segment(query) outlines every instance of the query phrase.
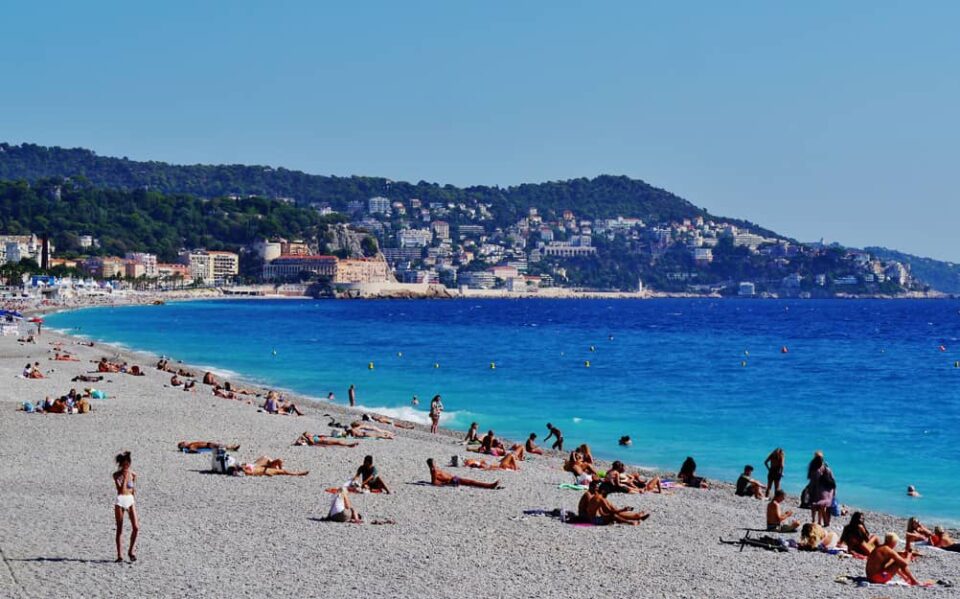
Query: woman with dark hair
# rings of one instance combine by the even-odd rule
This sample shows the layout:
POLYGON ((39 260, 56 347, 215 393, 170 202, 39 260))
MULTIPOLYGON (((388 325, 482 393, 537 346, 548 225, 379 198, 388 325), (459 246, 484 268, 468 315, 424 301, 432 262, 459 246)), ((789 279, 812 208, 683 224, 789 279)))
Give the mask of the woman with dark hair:
POLYGON ((437 433, 441 414, 444 409, 444 407, 441 401, 441 397, 439 394, 434 396, 431 402, 429 415, 431 420, 431 433, 437 433))
POLYGON ((845 544, 850 552, 867 557, 876 547, 879 539, 875 535, 871 535, 866 528, 864 522, 864 517, 862 512, 854 512, 851 516, 850 522, 843 528, 840 538, 840 543, 845 544))
POLYGON ((812 522, 816 522, 825 527, 829 526, 831 518, 831 509, 835 497, 836 483, 832 472, 825 460, 822 451, 816 451, 808 466, 808 488, 812 522))
POLYGON ((768 481, 766 495, 769 498, 773 494, 780 489, 781 482, 784 471, 785 461, 785 451, 781 448, 777 448, 769 454, 764 463, 768 470, 768 481))
POLYGON ((678 474, 677 478, 688 487, 701 488, 708 488, 706 481, 701 477, 695 475, 697 465, 693 457, 688 456, 684 461, 678 474))
POLYGON ((136 561, 135 546, 139 529, 139 523, 134 498, 137 475, 131 468, 131 455, 128 450, 117 455, 115 459, 118 469, 113 475, 113 479, 117 493, 114 508, 116 523, 116 536, 117 562, 123 562, 123 545, 122 540, 124 512, 129 514, 131 526, 131 532, 128 555, 131 562, 136 561))

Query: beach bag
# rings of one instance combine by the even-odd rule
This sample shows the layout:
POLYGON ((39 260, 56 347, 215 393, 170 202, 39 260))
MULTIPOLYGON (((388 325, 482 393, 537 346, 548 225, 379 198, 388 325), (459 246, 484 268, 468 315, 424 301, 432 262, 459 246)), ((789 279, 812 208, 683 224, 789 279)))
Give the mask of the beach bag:
POLYGON ((458 455, 453 455, 451 459, 451 466, 454 467, 459 467, 460 465, 460 456, 458 455))
POLYGON ((802 491, 800 497, 800 502, 799 509, 811 509, 811 494, 810 485, 808 484, 802 491))
POLYGON ((835 495, 830 508, 831 516, 837 517, 841 517, 841 507, 835 495))
POLYGON ((229 456, 224 448, 220 447, 220 448, 215 449, 212 455, 212 470, 216 473, 224 474, 228 472, 229 462, 229 456))
POLYGON ((106 399, 107 397, 106 393, 104 391, 93 389, 90 394, 93 399, 106 399))

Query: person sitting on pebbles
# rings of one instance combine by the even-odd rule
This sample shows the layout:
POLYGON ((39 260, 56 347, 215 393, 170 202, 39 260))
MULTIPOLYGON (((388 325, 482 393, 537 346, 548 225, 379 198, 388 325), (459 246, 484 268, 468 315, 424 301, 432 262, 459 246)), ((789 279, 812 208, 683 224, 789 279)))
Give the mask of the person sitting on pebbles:
POLYGON ((586 522, 596 525, 624 524, 631 525, 637 525, 649 518, 650 514, 645 512, 634 512, 632 507, 617 508, 609 501, 603 492, 599 481, 591 481, 584 502, 584 509, 586 522))
POLYGON ((382 492, 388 494, 392 493, 380 476, 377 469, 373 463, 373 456, 367 454, 349 485, 372 492, 382 492))
POLYGON ((797 519, 789 520, 793 515, 793 511, 781 511, 781 504, 786 498, 786 494, 782 489, 778 489, 775 493, 773 498, 769 502, 766 509, 766 530, 770 532, 794 532, 800 527, 800 523, 797 519))

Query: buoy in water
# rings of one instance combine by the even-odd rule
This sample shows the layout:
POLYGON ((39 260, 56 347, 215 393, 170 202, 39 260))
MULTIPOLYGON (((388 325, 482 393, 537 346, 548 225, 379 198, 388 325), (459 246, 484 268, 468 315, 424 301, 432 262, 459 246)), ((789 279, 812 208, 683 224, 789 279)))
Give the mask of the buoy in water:
POLYGON ((272 350, 272 355, 275 356, 278 354, 277 350, 275 349, 272 350))
POLYGON ((587 369, 588 368, 591 366, 591 362, 588 360, 587 359, 584 363, 584 365, 587 369))
POLYGON ((372 361, 368 363, 368 368, 369 370, 373 370, 374 368, 374 361, 373 363, 372 361))
POLYGON ((402 357, 403 355, 403 353, 401 352, 397 352, 397 357, 402 357))
POLYGON ((744 356, 749 356, 749 352, 748 350, 744 350, 744 356))
POLYGON ((435 369, 438 369, 440 367, 439 363, 435 363, 434 366, 435 369))
POLYGON ((960 368, 960 361, 956 361, 954 364, 955 369, 956 368, 960 368))
POLYGON ((783 354, 785 354, 789 352, 787 346, 782 346, 780 352, 783 354))
POLYGON ((741 361, 741 367, 745 367, 747 366, 747 362, 745 361, 741 361))
POLYGON ((495 362, 490 362, 490 368, 491 370, 496 369, 496 365, 495 362))

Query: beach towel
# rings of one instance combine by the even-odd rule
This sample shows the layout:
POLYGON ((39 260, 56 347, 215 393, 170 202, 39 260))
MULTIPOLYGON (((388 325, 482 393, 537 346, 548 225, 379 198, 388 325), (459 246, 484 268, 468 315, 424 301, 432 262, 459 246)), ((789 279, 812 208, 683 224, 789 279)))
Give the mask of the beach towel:
POLYGON ((586 485, 582 485, 569 483, 562 483, 556 488, 566 490, 573 490, 584 491, 590 488, 586 485))
POLYGON ((190 450, 192 449, 185 447, 180 450, 186 454, 208 453, 213 451, 212 448, 207 447, 194 450, 190 450))
MULTIPOLYGON (((378 494, 384 492, 380 489, 366 490, 361 490, 359 487, 349 486, 347 490, 350 493, 365 493, 363 492, 378 494)), ((335 494, 339 493, 340 489, 339 487, 333 487, 325 489, 325 493, 335 494)))
MULTIPOLYGON (((866 576, 858 576, 840 575, 835 578, 835 582, 842 584, 854 584, 859 587, 878 586, 899 586, 910 587, 909 583, 898 577, 883 584, 871 582, 866 576)), ((926 580, 920 582, 920 587, 927 587, 940 586, 946 588, 950 588, 955 585, 950 581, 944 580, 926 580)))

